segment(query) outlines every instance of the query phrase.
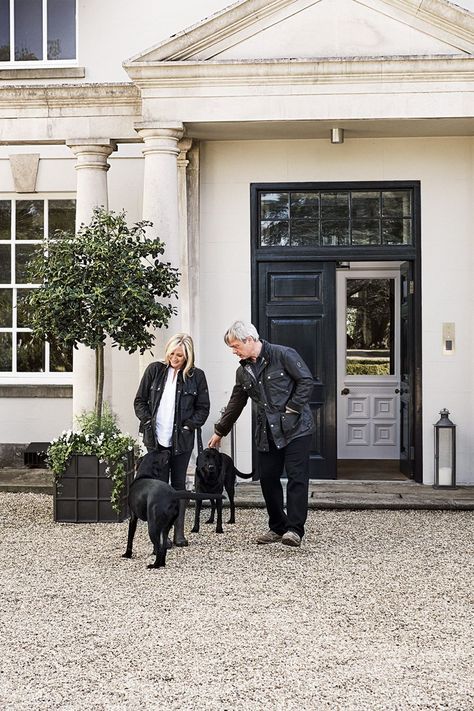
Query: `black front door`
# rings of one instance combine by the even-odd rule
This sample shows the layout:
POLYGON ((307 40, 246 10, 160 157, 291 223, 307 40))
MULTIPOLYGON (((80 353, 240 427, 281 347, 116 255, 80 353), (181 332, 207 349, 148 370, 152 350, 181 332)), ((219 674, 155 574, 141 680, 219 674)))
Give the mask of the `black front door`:
POLYGON ((316 423, 316 432, 313 438, 310 468, 310 478, 327 479, 336 478, 336 412, 335 408, 336 380, 336 319, 335 296, 335 262, 266 262, 258 264, 258 310, 257 327, 262 338, 276 344, 291 346, 297 350, 312 372, 314 379, 314 386, 310 404, 316 423))

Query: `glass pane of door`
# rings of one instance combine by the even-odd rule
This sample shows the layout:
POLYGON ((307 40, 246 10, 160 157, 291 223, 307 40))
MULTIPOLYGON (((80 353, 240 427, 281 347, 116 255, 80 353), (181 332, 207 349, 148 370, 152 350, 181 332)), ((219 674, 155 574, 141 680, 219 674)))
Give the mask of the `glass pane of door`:
POLYGON ((346 375, 385 376, 394 374, 394 279, 387 278, 354 279, 348 278, 346 284, 346 375))

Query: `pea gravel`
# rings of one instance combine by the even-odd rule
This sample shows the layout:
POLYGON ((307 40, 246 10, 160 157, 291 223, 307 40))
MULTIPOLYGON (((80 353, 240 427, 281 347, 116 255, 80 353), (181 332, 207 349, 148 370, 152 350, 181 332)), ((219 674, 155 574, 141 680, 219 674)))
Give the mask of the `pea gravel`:
MULTIPOLYGON (((0 570, 2 585, 0 601, 0 707, 4 710, 48 709, 241 710, 363 710, 448 709, 470 711, 474 709, 473 581, 474 520, 471 512, 403 511, 310 511, 305 545, 299 550, 276 544, 258 547, 251 542, 256 532, 266 529, 265 511, 252 509, 238 510, 236 526, 225 526, 224 536, 205 524, 200 535, 190 535, 191 547, 169 552, 166 570, 146 570, 153 559, 145 525, 138 526, 134 558, 122 559, 128 524, 53 524, 51 496, 4 493, 0 495, 0 570)), ((191 528, 192 509, 188 510, 187 531, 191 528)))

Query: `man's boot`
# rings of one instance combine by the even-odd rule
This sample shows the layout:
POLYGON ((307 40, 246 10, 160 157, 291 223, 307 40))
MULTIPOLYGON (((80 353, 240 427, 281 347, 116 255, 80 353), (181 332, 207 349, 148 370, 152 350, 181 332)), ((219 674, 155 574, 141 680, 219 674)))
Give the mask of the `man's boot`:
POLYGON ((175 522, 174 527, 174 535, 173 542, 176 547, 183 547, 188 546, 188 542, 184 535, 184 525, 186 506, 186 500, 180 500, 179 505, 179 510, 178 517, 175 522))

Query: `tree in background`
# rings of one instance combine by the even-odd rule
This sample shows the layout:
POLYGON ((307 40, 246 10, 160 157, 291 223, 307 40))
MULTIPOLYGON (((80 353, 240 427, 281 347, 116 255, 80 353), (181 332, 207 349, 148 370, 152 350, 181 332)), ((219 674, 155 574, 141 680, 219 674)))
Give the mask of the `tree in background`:
POLYGON ((90 223, 82 226, 76 234, 57 231, 53 238, 46 238, 30 266, 32 282, 41 284, 28 295, 30 322, 34 337, 48 340, 53 347, 72 348, 82 344, 96 351, 95 420, 100 424, 103 408, 104 368, 104 346, 107 338, 111 339, 112 345, 133 354, 138 350, 142 353, 152 347, 155 338, 151 330, 166 327, 176 307, 161 302, 177 296, 178 271, 167 262, 159 261, 164 252, 164 242, 146 239, 145 229, 153 224, 144 220, 128 227, 125 212, 117 213, 100 208, 94 209, 90 223))

